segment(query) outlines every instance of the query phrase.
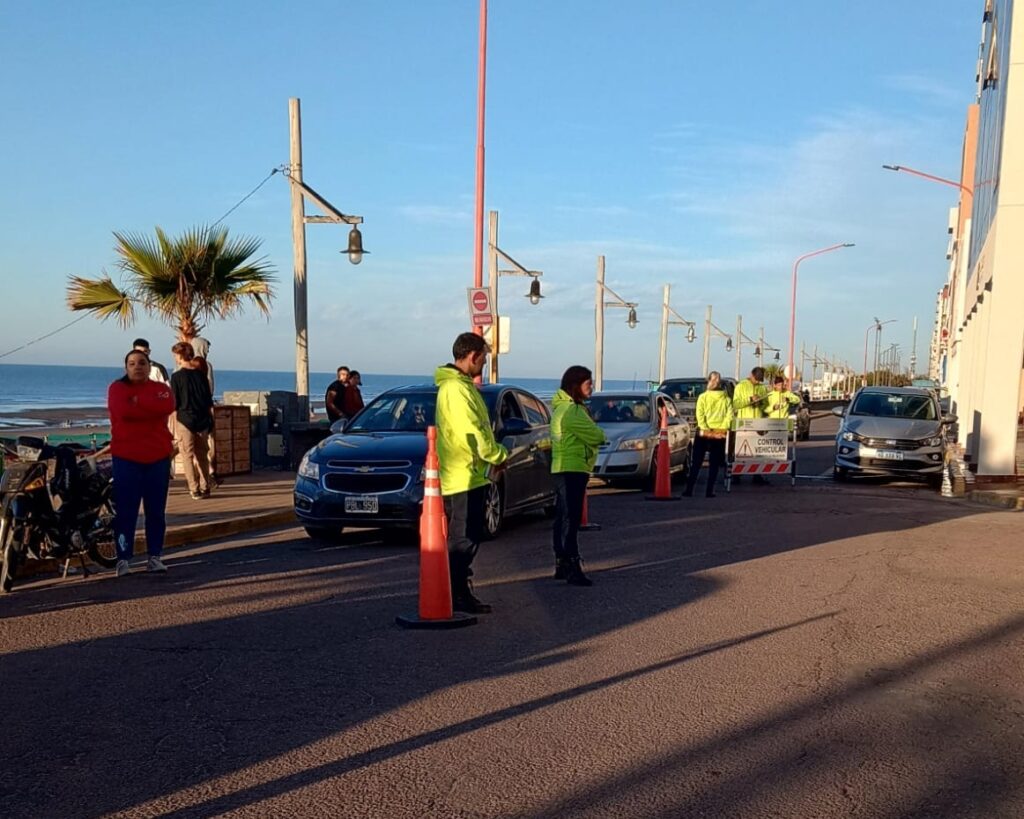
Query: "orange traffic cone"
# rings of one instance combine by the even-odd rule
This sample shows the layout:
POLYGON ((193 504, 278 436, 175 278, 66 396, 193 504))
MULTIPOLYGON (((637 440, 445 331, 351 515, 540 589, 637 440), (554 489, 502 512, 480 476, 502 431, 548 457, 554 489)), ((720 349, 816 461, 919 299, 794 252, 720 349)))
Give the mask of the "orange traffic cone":
POLYGON ((585 490, 580 526, 579 527, 579 531, 597 531, 602 529, 601 525, 596 523, 590 523, 588 515, 588 507, 587 494, 585 490))
POLYGON ((648 496, 649 500, 676 500, 679 498, 672 495, 670 467, 671 455, 668 441, 667 418, 667 409, 661 408, 659 440, 655 456, 655 465, 656 471, 654 496, 648 496))
POLYGON ((439 464, 436 448, 436 427, 430 425, 427 430, 427 452, 425 466, 424 495, 420 520, 420 561, 419 606, 417 615, 398 615, 395 622, 406 628, 433 629, 454 628, 476 624, 476 616, 453 612, 447 543, 447 524, 441 492, 439 474, 439 464))

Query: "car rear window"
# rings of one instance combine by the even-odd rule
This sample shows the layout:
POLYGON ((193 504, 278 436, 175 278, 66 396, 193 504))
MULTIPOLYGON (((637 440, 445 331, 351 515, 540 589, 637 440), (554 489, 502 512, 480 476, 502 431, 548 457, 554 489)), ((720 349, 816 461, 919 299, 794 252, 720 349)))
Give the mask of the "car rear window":
POLYGON ((694 400, 706 390, 706 381, 702 379, 693 379, 695 380, 672 381, 666 382, 659 387, 659 391, 667 394, 675 401, 694 400))
POLYGON ((893 393, 862 393, 857 397, 851 410, 851 415, 862 416, 903 418, 916 420, 937 421, 936 403, 930 396, 893 393))
POLYGON ((588 401, 587 406, 595 420, 599 423, 621 423, 636 422, 649 423, 651 418, 650 401, 647 397, 640 398, 632 396, 599 396, 588 401))

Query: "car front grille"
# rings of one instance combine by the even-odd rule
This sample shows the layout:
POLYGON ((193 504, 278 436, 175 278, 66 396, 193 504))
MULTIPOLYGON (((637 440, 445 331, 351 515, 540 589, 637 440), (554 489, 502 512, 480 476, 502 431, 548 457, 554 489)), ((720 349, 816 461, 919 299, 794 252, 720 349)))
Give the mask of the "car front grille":
POLYGON ((404 469, 411 466, 411 462, 407 460, 399 460, 389 461, 385 460, 377 461, 336 459, 327 461, 327 466, 338 469, 364 470, 379 469, 404 469))
POLYGON ((327 473, 323 479, 324 487, 330 491, 354 494, 376 494, 401 491, 409 484, 409 477, 401 473, 327 473))
POLYGON ((904 439, 894 439, 866 438, 861 441, 861 443, 870 447, 878 449, 903 450, 915 450, 920 448, 925 445, 921 441, 904 439))

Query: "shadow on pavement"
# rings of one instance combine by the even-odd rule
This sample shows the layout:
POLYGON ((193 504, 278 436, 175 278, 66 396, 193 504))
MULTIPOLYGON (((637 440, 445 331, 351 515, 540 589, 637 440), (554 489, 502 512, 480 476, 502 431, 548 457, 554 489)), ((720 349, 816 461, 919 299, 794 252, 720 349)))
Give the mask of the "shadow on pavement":
MULTIPOLYGON (((473 718, 459 719, 458 690, 463 684, 571 662, 588 651, 587 642, 684 607, 719 590, 729 581, 702 571, 868 533, 897 532, 974 513, 965 507, 910 502, 895 510, 886 500, 864 499, 862 514, 831 514, 827 496, 808 494, 785 508, 771 507, 774 530, 785 518, 792 532, 784 542, 757 523, 762 500, 638 505, 635 496, 608 494, 593 499, 592 514, 606 529, 586 536, 583 549, 598 586, 585 591, 550 582, 550 524, 527 518, 505 538, 486 545, 478 561, 478 593, 497 607, 477 628, 453 632, 405 633, 392 626, 394 615, 415 608, 417 558, 409 548, 381 545, 377 533, 353 533, 339 549, 308 541, 194 550, 208 562, 188 565, 189 556, 172 554, 168 576, 117 582, 110 579, 12 596, 1 601, 2 674, 7 704, 0 777, 0 814, 13 816, 99 816, 122 810, 145 815, 213 816, 611 685, 835 615, 833 611, 755 631, 593 682, 533 697, 473 718), (416 701, 441 695, 456 704, 438 716, 447 723, 396 742, 380 742, 347 756, 303 765, 297 772, 279 758, 367 724, 416 701), (247 779, 255 765, 280 772, 247 779), (31 608, 49 593, 48 611, 31 608), (73 607, 71 627, 51 635, 68 617, 73 607)), ((785 751, 761 746, 829 703, 856 700, 981 642, 1019 635, 1020 619, 991 634, 926 655, 887 676, 816 698, 705 746, 680 751, 588 795, 590 802, 652 783, 679 766, 708 763, 727 742, 751 748, 745 771, 722 773, 733 784, 705 795, 724 804, 784 779, 781 769, 794 764, 801 751, 782 738, 785 751)), ((585 810, 575 798, 546 815, 585 810)), ((826 750, 812 745, 808 753, 818 759, 826 750)), ((681 815, 678 803, 662 815, 681 815)))

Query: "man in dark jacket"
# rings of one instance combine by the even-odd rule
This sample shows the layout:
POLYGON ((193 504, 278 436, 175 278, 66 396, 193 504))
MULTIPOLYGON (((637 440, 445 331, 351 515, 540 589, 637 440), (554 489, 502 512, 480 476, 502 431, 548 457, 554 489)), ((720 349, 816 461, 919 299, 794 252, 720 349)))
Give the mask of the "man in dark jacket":
POLYGON ((209 434, 213 426, 213 401, 207 376, 191 365, 194 355, 193 345, 181 341, 172 348, 178 368, 171 377, 170 383, 176 406, 176 442, 183 461, 184 472, 191 496, 196 501, 210 496, 210 489, 208 452, 209 448, 209 434))

